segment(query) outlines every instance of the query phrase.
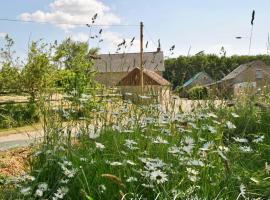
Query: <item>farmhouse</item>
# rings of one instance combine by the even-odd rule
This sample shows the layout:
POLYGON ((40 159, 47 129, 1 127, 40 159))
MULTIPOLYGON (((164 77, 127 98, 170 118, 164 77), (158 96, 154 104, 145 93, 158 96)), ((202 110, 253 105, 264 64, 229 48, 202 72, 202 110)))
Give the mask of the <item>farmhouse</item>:
MULTIPOLYGON (((148 96, 156 97, 159 102, 161 102, 170 97, 170 92, 171 86, 170 82, 165 79, 157 73, 153 71, 148 69, 144 69, 143 72, 143 81, 144 85, 143 89, 143 93, 147 95, 148 96)), ((130 96, 136 96, 141 93, 141 69, 137 67, 136 67, 120 80, 117 85, 122 93, 122 94, 130 96)))
MULTIPOLYGON (((101 54, 95 63, 94 67, 97 72, 96 78, 97 82, 101 83, 108 87, 113 87, 131 71, 136 68, 140 66, 140 53, 124 53, 120 54, 101 54)), ((164 59, 162 50, 155 52, 147 52, 143 53, 143 65, 145 69, 151 70, 160 75, 162 75, 162 72, 165 70, 164 65, 164 59)))
POLYGON ((202 86, 207 85, 213 83, 213 81, 211 77, 205 72, 200 72, 198 73, 183 84, 182 89, 180 95, 181 96, 186 96, 186 94, 187 90, 191 89, 193 87, 198 86, 202 86))
POLYGON ((265 64, 264 62, 260 61, 255 61, 241 65, 235 69, 230 73, 222 79, 219 81, 211 84, 205 85, 208 87, 215 90, 218 93, 224 95, 236 95, 242 94, 248 92, 254 92, 258 89, 268 85, 270 84, 270 67, 265 64))

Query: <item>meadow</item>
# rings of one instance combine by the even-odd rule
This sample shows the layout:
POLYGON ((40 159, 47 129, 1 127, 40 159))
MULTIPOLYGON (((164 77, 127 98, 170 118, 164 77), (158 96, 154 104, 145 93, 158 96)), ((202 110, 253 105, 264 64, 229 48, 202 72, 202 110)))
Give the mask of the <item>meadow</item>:
MULTIPOLYGON (((20 177, 3 179, 0 188, 0 199, 68 199, 72 200, 81 199, 91 200, 102 199, 191 199, 270 199, 270 193, 270 123, 270 109, 256 106, 258 101, 265 104, 269 103, 269 95, 266 93, 238 101, 232 106, 221 105, 217 107, 209 101, 208 105, 198 108, 194 112, 169 111, 156 103, 134 104, 127 100, 109 99, 93 104, 91 96, 85 95, 76 106, 72 105, 69 109, 50 109, 48 105, 44 106, 43 113, 43 119, 45 135, 43 143, 34 147, 28 161, 29 169, 26 174, 20 177), (63 124, 63 112, 66 120, 70 118, 74 123, 63 124), (89 112, 82 112, 83 108, 88 108, 89 112), (73 114, 80 110, 80 116, 73 114)), ((147 99, 146 95, 140 98, 147 99)))

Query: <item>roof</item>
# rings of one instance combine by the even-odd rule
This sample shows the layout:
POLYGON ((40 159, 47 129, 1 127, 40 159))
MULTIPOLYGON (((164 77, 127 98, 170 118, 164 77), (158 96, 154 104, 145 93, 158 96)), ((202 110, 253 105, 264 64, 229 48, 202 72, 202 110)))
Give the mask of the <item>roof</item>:
POLYGON ((228 80, 236 78, 236 77, 247 69, 252 66, 266 66, 264 62, 260 61, 254 61, 244 64, 241 65, 235 69, 223 78, 220 80, 223 81, 228 80))
MULTIPOLYGON (((128 72, 132 70, 137 67, 140 67, 140 53, 124 53, 120 54, 103 54, 99 55, 99 59, 96 60, 95 63, 94 67, 96 71, 101 72, 128 72)), ((156 71, 163 71, 165 70, 164 65, 164 59, 163 52, 161 51, 159 52, 147 52, 143 53, 143 60, 144 68, 156 71)))
POLYGON ((198 73, 183 84, 183 87, 186 87, 192 83, 194 83, 192 82, 196 80, 203 75, 205 75, 210 78, 210 76, 205 72, 200 72, 198 73))
MULTIPOLYGON (((154 85, 167 86, 171 85, 171 83, 155 72, 151 70, 147 69, 144 69, 143 72, 144 84, 147 85, 154 85)), ((117 85, 123 85, 121 86, 127 85, 125 86, 136 85, 140 85, 140 72, 141 72, 140 68, 136 67, 131 71, 122 79, 121 79, 117 85)))

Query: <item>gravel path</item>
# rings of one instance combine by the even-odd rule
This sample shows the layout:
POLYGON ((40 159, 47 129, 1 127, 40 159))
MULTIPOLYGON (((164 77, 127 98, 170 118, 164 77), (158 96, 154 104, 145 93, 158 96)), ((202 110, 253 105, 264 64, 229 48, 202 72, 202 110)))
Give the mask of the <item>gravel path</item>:
POLYGON ((25 147, 37 142, 41 139, 43 135, 43 131, 41 130, 37 130, 29 132, 12 134, 4 136, 0 136, 0 151, 8 150, 9 149, 19 147, 25 147))

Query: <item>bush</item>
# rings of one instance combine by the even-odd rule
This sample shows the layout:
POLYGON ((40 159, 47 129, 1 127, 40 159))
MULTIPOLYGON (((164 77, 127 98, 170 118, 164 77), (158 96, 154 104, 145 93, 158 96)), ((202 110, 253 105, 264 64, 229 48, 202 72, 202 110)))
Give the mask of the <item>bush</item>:
POLYGON ((37 107, 35 104, 31 103, 25 104, 27 105, 10 103, 5 105, 0 106, 0 128, 7 128, 23 126, 23 125, 35 123, 39 121, 39 116, 37 111, 37 107))
POLYGON ((192 88, 187 91, 188 97, 191 99, 197 100, 204 99, 208 97, 208 91, 206 87, 200 86, 196 86, 192 88))

